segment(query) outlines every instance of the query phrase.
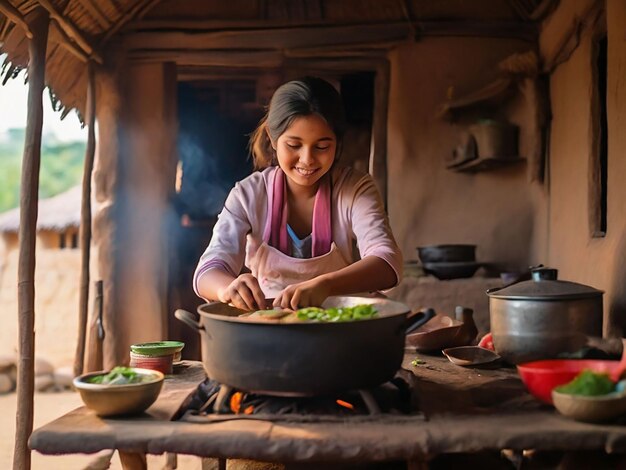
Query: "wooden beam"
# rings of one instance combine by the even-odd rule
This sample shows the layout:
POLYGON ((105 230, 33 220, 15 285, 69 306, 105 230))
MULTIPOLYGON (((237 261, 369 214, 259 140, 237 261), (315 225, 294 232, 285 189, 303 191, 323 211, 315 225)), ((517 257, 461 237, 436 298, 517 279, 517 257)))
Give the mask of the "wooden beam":
POLYGON ((335 72, 341 72, 368 71, 377 72, 381 66, 384 66, 388 62, 386 58, 368 56, 364 57, 355 56, 353 57, 328 57, 306 58, 290 58, 285 61, 287 66, 298 68, 305 70, 311 70, 311 74, 316 71, 335 72))
POLYGON ((84 373, 84 364, 88 310, 90 275, 90 254, 92 217, 91 212, 91 184, 95 152, 95 126, 96 102, 94 65, 90 62, 87 69, 88 75, 86 107, 86 121, 88 128, 88 132, 83 175, 82 188, 80 233, 81 261, 79 304, 78 338, 74 364, 74 376, 84 373))
MULTIPOLYGON (((493 37, 502 37, 529 40, 536 40, 538 33, 537 25, 530 22, 514 21, 444 20, 424 20, 420 21, 410 18, 403 21, 351 23, 336 23, 332 26, 339 28, 372 28, 396 25, 406 30, 416 32, 409 37, 417 39, 430 36, 493 37)), ((126 26, 125 31, 142 32, 146 33, 167 32, 216 33, 266 31, 291 29, 300 30, 322 28, 328 27, 328 23, 323 23, 319 21, 299 21, 295 23, 284 20, 269 20, 265 21, 253 20, 240 21, 224 20, 199 20, 187 18, 173 20, 152 19, 132 22, 126 26)))
POLYGON ((235 69, 220 67, 203 67, 185 66, 183 67, 177 67, 177 71, 176 75, 178 81, 216 81, 220 82, 227 81, 241 81, 248 80, 256 82, 258 77, 263 71, 261 68, 235 69))
POLYGON ((354 44, 377 44, 383 42, 400 42, 408 39, 412 40, 412 32, 407 22, 368 25, 332 26, 303 27, 299 28, 261 29, 240 31, 236 30, 213 32, 197 32, 193 33, 185 31, 161 32, 139 32, 127 35, 125 43, 129 50, 141 49, 146 50, 166 50, 170 49, 189 50, 208 49, 227 50, 232 49, 247 50, 296 48, 307 47, 338 46, 354 44))
POLYGON ((33 430, 35 333, 35 286, 34 282, 38 203, 39 177, 43 115, 42 96, 45 84, 46 53, 48 34, 49 16, 45 10, 38 8, 27 19, 33 38, 29 43, 27 119, 22 167, 20 198, 19 252, 18 265, 18 302, 19 354, 17 388, 16 436, 14 449, 13 470, 29 470, 31 466, 31 454, 28 445, 28 439, 33 430))
MULTIPOLYGON (((274 29, 281 28, 294 28, 323 26, 329 24, 316 20, 278 20, 274 19, 236 20, 225 19, 223 20, 211 20, 188 18, 184 18, 168 20, 168 19, 157 18, 139 20, 128 24, 124 29, 126 31, 179 31, 190 30, 206 32, 213 31, 242 30, 274 29)), ((336 25, 341 25, 346 26, 351 24, 337 22, 336 25)), ((381 24, 381 22, 359 23, 362 24, 381 24)))
POLYGON ((145 0, 137 3, 126 12, 122 16, 105 34, 100 43, 101 46, 108 42, 121 28, 133 19, 140 17, 162 0, 145 0))
POLYGON ((33 35, 28 24, 19 10, 6 0, 0 0, 0 13, 2 13, 11 21, 19 26, 23 29, 25 34, 28 39, 32 39, 33 35))
POLYGON ((456 21, 419 21, 415 23, 418 33, 417 39, 424 37, 435 37, 439 36, 452 37, 491 37, 519 39, 531 42, 536 41, 539 32, 538 27, 534 23, 515 21, 486 21, 464 20, 458 20, 456 21))
POLYGON ((394 43, 380 43, 373 45, 358 45, 347 47, 320 47, 308 48, 288 49, 282 50, 286 58, 316 58, 369 57, 386 57, 389 50, 393 47, 394 43))
POLYGON ((192 51, 186 50, 169 50, 165 51, 157 50, 136 50, 128 52, 128 57, 133 60, 139 62, 173 62, 180 65, 221 66, 229 67, 246 68, 279 67, 283 65, 284 59, 283 54, 277 51, 231 51, 197 50, 192 51))
POLYGON ((47 10, 51 18, 55 20, 70 39, 76 43, 88 56, 100 64, 104 63, 101 56, 73 23, 67 18, 63 16, 49 0, 37 0, 38 3, 47 10))

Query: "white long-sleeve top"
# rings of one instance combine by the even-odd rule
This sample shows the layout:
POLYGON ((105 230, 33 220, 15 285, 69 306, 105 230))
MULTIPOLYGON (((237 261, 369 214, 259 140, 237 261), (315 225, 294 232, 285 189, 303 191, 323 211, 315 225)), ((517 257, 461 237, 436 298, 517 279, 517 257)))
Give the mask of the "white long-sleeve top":
MULTIPOLYGON (((396 284, 401 280, 402 266, 402 256, 391 231, 380 195, 371 176, 351 168, 334 166, 331 170, 332 185, 331 202, 332 240, 348 265, 358 260, 353 251, 353 243, 356 242, 360 258, 376 256, 387 262, 396 274, 396 284)), ((251 270, 246 256, 249 236, 259 244, 264 241, 263 237, 269 223, 273 194, 272 190, 277 167, 271 167, 256 172, 236 184, 230 193, 214 227, 211 242, 201 257, 194 274, 193 285, 195 292, 199 295, 197 287, 199 278, 210 269, 216 268, 225 270, 235 277, 241 272, 244 264, 251 270)))

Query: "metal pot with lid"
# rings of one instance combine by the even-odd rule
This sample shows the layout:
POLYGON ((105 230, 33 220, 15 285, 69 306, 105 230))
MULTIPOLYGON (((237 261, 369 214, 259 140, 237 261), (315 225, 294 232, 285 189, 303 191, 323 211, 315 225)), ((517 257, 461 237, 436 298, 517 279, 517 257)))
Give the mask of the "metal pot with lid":
POLYGON ((488 289, 491 329, 495 349, 506 361, 515 364, 540 359, 557 358, 559 354, 574 352, 580 349, 585 345, 588 336, 601 336, 602 332, 603 306, 602 301, 603 291, 581 284, 557 279, 557 269, 539 267, 531 270, 531 280, 517 283, 502 288, 488 289))

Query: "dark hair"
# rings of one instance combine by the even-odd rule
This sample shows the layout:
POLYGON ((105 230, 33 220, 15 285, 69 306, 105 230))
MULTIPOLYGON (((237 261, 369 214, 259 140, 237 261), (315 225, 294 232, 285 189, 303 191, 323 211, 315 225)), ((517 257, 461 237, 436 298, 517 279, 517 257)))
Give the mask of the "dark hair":
POLYGON ((276 141, 286 130, 296 118, 314 114, 321 116, 326 121, 333 131, 337 139, 337 148, 335 159, 339 157, 345 126, 345 117, 341 98, 337 90, 328 82, 322 79, 313 77, 306 77, 301 79, 288 82, 280 86, 274 93, 270 102, 267 112, 251 136, 249 144, 254 163, 255 169, 261 169, 277 164, 274 151, 267 133, 276 141))

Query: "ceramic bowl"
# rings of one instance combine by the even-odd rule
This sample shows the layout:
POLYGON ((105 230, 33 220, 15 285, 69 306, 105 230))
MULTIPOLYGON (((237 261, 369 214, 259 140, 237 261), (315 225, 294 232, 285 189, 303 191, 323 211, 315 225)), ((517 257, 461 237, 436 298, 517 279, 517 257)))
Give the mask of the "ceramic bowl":
POLYGON ((541 401, 548 404, 552 404, 552 397, 551 393, 554 388, 572 381, 577 375, 585 369, 591 370, 595 372, 604 372, 609 373, 619 366, 619 361, 584 359, 556 359, 552 360, 544 360, 536 361, 520 364, 517 367, 518 372, 524 384, 530 393, 541 401))
POLYGON ((93 410, 99 416, 106 416, 138 414, 144 411, 155 402, 162 388, 164 376, 161 372, 146 369, 134 368, 133 371, 148 378, 144 382, 130 384, 118 385, 91 383, 90 379, 97 376, 107 374, 109 371, 101 371, 84 374, 75 378, 73 382, 75 388, 79 391, 81 398, 87 407, 93 410))
POLYGON ((625 414, 626 414, 626 392, 616 392, 603 395, 594 396, 572 395, 552 390, 552 398, 555 408, 563 415, 578 421, 593 423, 609 422, 625 414))
POLYGON ((406 336, 406 346, 417 351, 437 351, 447 347, 455 346, 454 341, 463 325, 461 321, 455 320, 446 315, 436 315, 426 324, 406 336))
POLYGON ((493 364, 499 360, 500 360, 500 356, 491 350, 477 346, 463 346, 461 347, 447 348, 442 351, 445 356, 453 363, 457 365, 469 367, 476 366, 485 366, 493 364))
POLYGON ((164 356, 179 353, 185 347, 185 343, 178 341, 159 341, 153 342, 139 343, 131 345, 131 352, 144 356, 164 356))

